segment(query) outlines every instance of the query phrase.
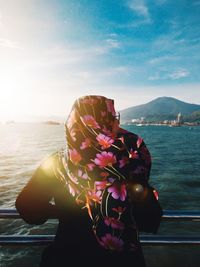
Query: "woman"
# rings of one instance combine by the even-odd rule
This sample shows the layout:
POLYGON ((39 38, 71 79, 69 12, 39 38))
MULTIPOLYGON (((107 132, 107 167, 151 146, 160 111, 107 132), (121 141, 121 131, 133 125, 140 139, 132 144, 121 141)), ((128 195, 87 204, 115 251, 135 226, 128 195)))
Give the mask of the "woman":
MULTIPOLYGON (((140 211, 138 211, 148 199, 147 194, 148 182, 150 174, 151 162, 150 154, 142 138, 119 127, 119 118, 116 113, 113 100, 102 96, 91 95, 82 97, 76 100, 65 124, 66 134, 66 147, 62 150, 55 153, 43 162, 36 171, 31 179, 19 195, 16 201, 16 207, 21 216, 29 224, 43 224, 48 218, 56 217, 60 220, 53 244, 44 250, 40 266, 67 266, 68 262, 73 262, 73 266, 78 266, 78 261, 89 266, 100 266, 104 264, 116 266, 129 265, 143 267, 145 263, 139 239, 139 232, 140 228, 137 223, 142 224, 140 211), (50 203, 53 198, 55 204, 50 203)), ((159 223, 150 225, 149 232, 157 232, 159 223)))

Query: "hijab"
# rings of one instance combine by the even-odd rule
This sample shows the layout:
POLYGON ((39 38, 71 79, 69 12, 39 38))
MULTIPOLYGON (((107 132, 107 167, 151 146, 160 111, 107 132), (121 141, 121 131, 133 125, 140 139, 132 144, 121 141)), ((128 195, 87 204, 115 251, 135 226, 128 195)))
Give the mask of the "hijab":
POLYGON ((66 178, 66 185, 70 193, 80 208, 86 208, 92 221, 92 230, 99 244, 105 249, 119 251, 130 250, 137 250, 139 243, 138 232, 133 213, 134 206, 130 197, 130 186, 135 189, 137 200, 137 192, 140 192, 143 185, 148 181, 150 172, 151 162, 151 158, 148 150, 142 138, 133 133, 120 128, 116 133, 113 129, 116 122, 116 113, 114 105, 114 101, 103 96, 90 95, 81 97, 75 101, 67 120, 65 124, 66 134, 66 148, 62 160, 67 174, 66 178))

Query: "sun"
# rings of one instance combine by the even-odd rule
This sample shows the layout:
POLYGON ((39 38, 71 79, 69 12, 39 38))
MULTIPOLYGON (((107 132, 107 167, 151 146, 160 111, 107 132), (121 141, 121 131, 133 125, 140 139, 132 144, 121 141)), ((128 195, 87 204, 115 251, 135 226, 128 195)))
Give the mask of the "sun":
POLYGON ((23 115, 24 111, 24 105, 26 102, 26 98, 27 94, 24 87, 25 79, 26 78, 21 77, 18 72, 13 71, 13 68, 9 70, 5 65, 5 69, 1 70, 0 85, 0 122, 5 122, 8 120, 12 120, 19 119, 19 117, 23 115))

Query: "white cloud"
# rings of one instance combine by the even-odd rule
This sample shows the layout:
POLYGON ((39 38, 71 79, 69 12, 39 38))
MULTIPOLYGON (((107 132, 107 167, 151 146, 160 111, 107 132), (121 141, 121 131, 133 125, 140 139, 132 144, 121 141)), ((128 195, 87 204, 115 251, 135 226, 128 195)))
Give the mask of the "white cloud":
POLYGON ((173 80, 180 79, 186 77, 187 77, 191 74, 190 73, 188 70, 184 69, 180 70, 177 70, 169 74, 168 73, 168 77, 172 79, 173 80))
POLYGON ((122 78, 128 76, 133 73, 134 70, 132 68, 125 66, 118 66, 114 67, 109 67, 101 69, 93 69, 78 71, 76 69, 72 69, 65 72, 63 83, 68 84, 66 85, 74 88, 81 87, 87 87, 92 86, 96 88, 96 86, 103 86, 106 84, 110 84, 115 78, 120 76, 122 78))
POLYGON ((153 75, 148 77, 148 80, 154 81, 159 80, 168 80, 166 79, 176 80, 184 78, 189 76, 190 74, 190 72, 188 70, 184 69, 179 69, 177 70, 176 70, 172 72, 163 71, 157 72, 153 75))
POLYGON ((110 53, 111 51, 120 47, 120 43, 117 40, 109 38, 111 39, 106 39, 102 41, 98 44, 90 45, 86 46, 85 44, 73 45, 60 44, 50 48, 45 51, 46 52, 42 54, 44 64, 62 65, 63 64, 67 65, 70 64, 82 63, 84 64, 95 60, 99 57, 101 57, 110 53))
POLYGON ((179 60, 180 58, 179 56, 165 55, 166 56, 161 56, 155 57, 147 61, 149 64, 154 65, 160 64, 167 61, 168 62, 173 62, 179 60))
POLYGON ((131 75, 129 74, 133 72, 133 68, 132 68, 125 66, 119 66, 117 67, 112 67, 108 68, 103 71, 100 72, 99 75, 102 79, 102 77, 111 76, 120 75, 118 74, 123 75, 131 75))
POLYGON ((148 8, 146 4, 143 0, 132 0, 128 2, 128 7, 139 15, 145 17, 145 18, 149 18, 150 16, 149 17, 149 12, 148 8))
POLYGON ((119 42, 115 39, 110 39, 112 38, 108 39, 105 40, 106 44, 108 44, 108 48, 119 48, 120 46, 119 42))
POLYGON ((148 77, 148 80, 153 81, 157 80, 161 80, 162 79, 159 73, 155 73, 154 75, 148 77))
POLYGON ((183 43, 186 41, 182 38, 180 38, 182 32, 180 29, 169 33, 170 34, 163 34, 157 37, 153 42, 152 50, 153 49, 155 49, 156 52, 158 50, 163 51, 167 51, 165 50, 173 51, 173 48, 175 52, 176 51, 180 48, 180 50, 183 46, 183 43))
POLYGON ((113 28, 114 27, 118 29, 122 29, 133 28, 141 27, 143 25, 150 24, 152 23, 152 19, 149 17, 141 17, 143 18, 139 18, 135 19, 128 23, 117 23, 113 24, 113 28))
POLYGON ((115 38, 118 37, 118 34, 114 33, 111 33, 107 35, 111 38, 115 38))

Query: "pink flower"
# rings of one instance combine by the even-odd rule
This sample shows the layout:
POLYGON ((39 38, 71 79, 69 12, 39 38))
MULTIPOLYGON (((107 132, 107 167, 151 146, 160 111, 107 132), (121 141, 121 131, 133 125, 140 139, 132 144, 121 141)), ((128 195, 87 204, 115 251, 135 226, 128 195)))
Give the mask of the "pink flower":
POLYGON ((107 233, 106 235, 102 237, 100 243, 103 247, 107 249, 121 251, 123 248, 123 244, 124 246, 123 240, 111 235, 112 234, 107 233))
POLYGON ((104 149, 109 148, 112 144, 114 141, 113 139, 105 135, 100 133, 96 138, 99 143, 102 147, 100 148, 104 149))
POLYGON ((87 148, 88 146, 89 148, 91 144, 91 140, 88 138, 86 138, 84 142, 82 142, 80 149, 83 150, 87 148))
POLYGON ((138 137, 137 142, 137 148, 139 148, 141 144, 143 141, 144 140, 140 137, 138 137))
POLYGON ((84 115, 82 119, 85 124, 90 127, 94 129, 96 129, 100 128, 100 127, 92 115, 84 115))
POLYGON ((93 163, 89 163, 87 164, 87 168, 89 171, 93 171, 93 170, 96 165, 93 163))
POLYGON ((120 206, 116 208, 112 208, 113 211, 116 211, 120 216, 126 209, 126 207, 120 207, 120 206))
POLYGON ((99 153, 97 154, 96 155, 95 161, 94 159, 95 164, 100 166, 100 168, 104 168, 105 167, 113 164, 116 163, 116 156, 111 152, 104 152, 106 151, 102 152, 101 153, 100 155, 99 153))
POLYGON ((86 180, 87 178, 88 180, 88 175, 87 174, 82 172, 83 171, 79 169, 78 172, 78 177, 79 177, 86 180))
POLYGON ((110 186, 110 183, 106 181, 96 181, 95 184, 97 190, 104 190, 109 184, 110 186))
POLYGON ((157 191, 156 191, 154 188, 153 193, 157 201, 159 199, 159 195, 157 191))
POLYGON ((133 151, 132 147, 129 154, 129 158, 135 159, 139 159, 138 151, 134 150, 136 151, 133 151))
POLYGON ((115 199, 119 199, 119 197, 121 201, 124 201, 126 197, 127 194, 126 187, 125 183, 114 183, 113 185, 108 188, 108 192, 112 194, 112 197, 115 199))
POLYGON ((102 192, 98 190, 97 192, 94 188, 93 190, 88 190, 87 195, 87 197, 89 201, 90 206, 92 204, 90 200, 95 201, 93 202, 101 203, 101 196, 102 192))
POLYGON ((125 166, 127 163, 128 165, 129 160, 128 157, 124 157, 124 155, 120 161, 119 159, 120 166, 119 164, 119 168, 121 168, 125 166))
POLYGON ((76 149, 69 149, 69 155, 70 159, 74 164, 78 164, 82 159, 82 158, 80 154, 76 149))
POLYGON ((112 225, 110 226, 114 229, 118 229, 123 230, 124 228, 124 223, 123 223, 117 219, 116 218, 106 217, 104 220, 104 221, 107 226, 112 225))

